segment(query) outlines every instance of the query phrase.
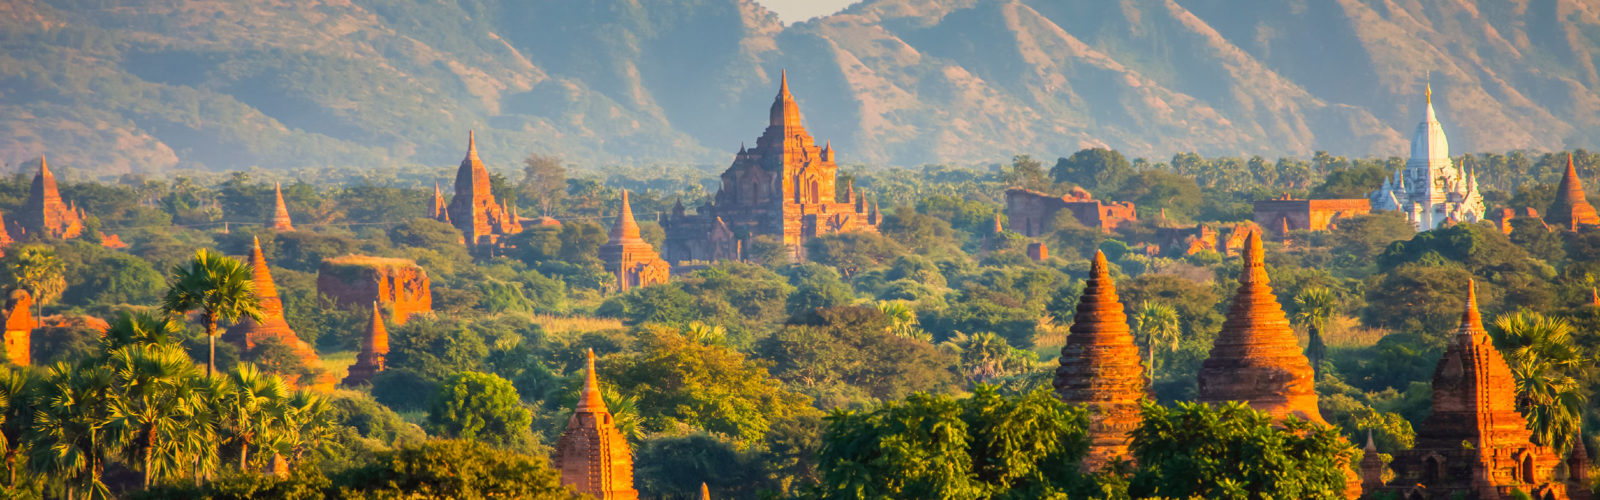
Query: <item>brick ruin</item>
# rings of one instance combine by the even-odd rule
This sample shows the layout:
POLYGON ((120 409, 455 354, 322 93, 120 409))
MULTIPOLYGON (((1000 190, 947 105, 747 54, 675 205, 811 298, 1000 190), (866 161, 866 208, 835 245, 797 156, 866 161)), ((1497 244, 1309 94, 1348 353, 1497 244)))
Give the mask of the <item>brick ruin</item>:
POLYGON ((1253 203, 1254 213, 1253 220, 1259 227, 1272 228, 1279 238, 1285 236, 1286 230, 1300 230, 1323 231, 1329 230, 1337 219, 1371 213, 1371 202, 1367 199, 1324 199, 1318 200, 1294 199, 1286 194, 1279 198, 1272 200, 1258 200, 1253 203))
POLYGON ((552 463, 559 472, 562 484, 571 488, 580 494, 589 495, 602 500, 636 500, 640 496, 633 483, 633 459, 626 438, 615 426, 613 418, 601 396, 595 369, 595 357, 592 349, 587 352, 587 364, 585 378, 579 401, 556 445, 552 463))
POLYGON ((1146 382, 1139 348, 1135 345, 1122 304, 1119 299, 1103 252, 1096 252, 1084 290, 1079 300, 1066 344, 1062 349, 1053 384, 1058 396, 1067 403, 1088 406, 1090 419, 1088 432, 1090 444, 1083 466, 1086 470, 1097 471, 1112 460, 1127 457, 1130 434, 1140 423, 1140 401, 1146 398, 1146 382))
POLYGON ((670 275, 670 265, 658 255, 652 246, 641 238, 640 229, 633 216, 627 191, 624 190, 617 218, 609 233, 609 241, 597 249, 607 271, 612 273, 617 279, 618 291, 625 291, 634 288, 666 283, 670 275))
POLYGON ((1093 199, 1089 193, 1080 188, 1065 196, 1056 196, 1018 187, 1006 189, 1005 196, 1006 210, 1011 230, 1029 237, 1040 237, 1056 229, 1052 225, 1059 212, 1065 210, 1071 213, 1077 221, 1086 227, 1098 229, 1104 232, 1111 232, 1124 223, 1136 221, 1135 206, 1130 202, 1105 203, 1093 199))
POLYGON ((290 380, 294 385, 307 387, 323 392, 331 392, 336 380, 324 367, 313 348, 294 333, 284 317, 284 308, 258 240, 253 245, 250 263, 256 293, 260 301, 263 317, 260 321, 245 317, 227 329, 223 340, 234 343, 243 352, 247 352, 268 339, 274 340, 289 348, 305 367, 312 371, 314 380, 308 382, 303 380, 290 380))
POLYGON ((876 232, 881 219, 877 204, 870 203, 848 183, 842 193, 837 187, 837 168, 831 142, 819 148, 804 127, 798 106, 789 89, 785 73, 769 115, 769 124, 752 149, 741 146, 732 164, 721 176, 721 186, 711 202, 701 206, 695 214, 687 214, 681 205, 674 208, 672 215, 661 217, 660 222, 666 233, 663 252, 666 259, 674 263, 694 261, 705 262, 738 258, 740 242, 757 235, 773 235, 789 248, 793 259, 804 259, 804 242, 821 235, 853 231, 876 232))
POLYGON ((366 307, 375 302, 389 308, 392 314, 390 321, 397 326, 403 324, 412 315, 432 312, 432 298, 429 278, 425 271, 412 260, 355 255, 348 255, 323 261, 318 270, 317 281, 318 292, 331 298, 342 308, 366 307))

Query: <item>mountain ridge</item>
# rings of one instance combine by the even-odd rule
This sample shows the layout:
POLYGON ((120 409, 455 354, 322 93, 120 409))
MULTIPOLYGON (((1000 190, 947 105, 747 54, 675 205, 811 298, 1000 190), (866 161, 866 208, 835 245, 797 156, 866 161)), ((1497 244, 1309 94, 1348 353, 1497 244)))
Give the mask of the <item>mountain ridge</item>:
POLYGON ((1082 147, 1104 146, 1155 159, 1190 150, 1208 155, 1401 155, 1420 114, 1422 85, 1428 80, 1456 152, 1592 147, 1600 137, 1599 0, 1421 2, 1365 0, 1286 1, 1243 8, 1226 0, 1119 0, 1093 3, 1032 0, 866 0, 835 14, 787 25, 753 0, 442 1, 18 0, 0 9, 0 161, 17 165, 47 153, 56 161, 105 174, 157 173, 174 168, 278 168, 412 164, 447 166, 459 161, 466 129, 476 129, 486 162, 505 170, 529 153, 558 154, 584 166, 625 163, 725 164, 740 144, 760 134, 780 70, 786 68, 810 130, 839 149, 842 163, 910 165, 999 161, 1015 153, 1062 156, 1082 147))

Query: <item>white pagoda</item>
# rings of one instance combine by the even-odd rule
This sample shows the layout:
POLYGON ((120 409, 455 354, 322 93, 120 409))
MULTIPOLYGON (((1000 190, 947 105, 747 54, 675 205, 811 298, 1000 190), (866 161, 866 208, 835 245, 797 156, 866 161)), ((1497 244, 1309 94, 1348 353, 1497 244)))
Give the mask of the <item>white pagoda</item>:
POLYGON ((1476 222, 1482 219, 1486 209, 1473 172, 1465 172, 1454 164, 1449 156, 1448 142, 1431 102, 1431 85, 1425 89, 1425 118, 1418 126, 1412 139, 1410 156, 1401 172, 1386 180, 1381 188, 1371 194, 1370 199, 1373 210, 1398 210, 1406 213, 1408 218, 1419 231, 1431 230, 1447 222, 1476 222))

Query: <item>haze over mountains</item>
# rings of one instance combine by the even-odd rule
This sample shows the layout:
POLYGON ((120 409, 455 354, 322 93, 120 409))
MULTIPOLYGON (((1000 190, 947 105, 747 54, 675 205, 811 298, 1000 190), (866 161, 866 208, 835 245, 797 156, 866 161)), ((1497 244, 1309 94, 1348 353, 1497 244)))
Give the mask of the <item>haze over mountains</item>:
POLYGON ((1431 72, 1435 102, 1456 152, 1594 147, 1600 136, 1600 0, 1316 0, 1242 3, 1228 0, 868 0, 834 15, 788 26, 752 0, 12 0, 0 4, 0 159, 14 165, 48 153, 54 162, 106 174, 186 168, 448 165, 460 161, 467 129, 477 129, 481 153, 491 166, 506 168, 530 152, 558 154, 587 167, 627 161, 726 165, 735 150, 761 133, 781 68, 786 68, 811 132, 837 148, 841 163, 898 164, 998 161, 1020 152, 1053 157, 1087 146, 1108 145, 1131 155, 1163 159, 1178 151, 1238 155, 1307 155, 1318 149, 1344 155, 1402 155, 1419 117, 1424 74, 1431 72))

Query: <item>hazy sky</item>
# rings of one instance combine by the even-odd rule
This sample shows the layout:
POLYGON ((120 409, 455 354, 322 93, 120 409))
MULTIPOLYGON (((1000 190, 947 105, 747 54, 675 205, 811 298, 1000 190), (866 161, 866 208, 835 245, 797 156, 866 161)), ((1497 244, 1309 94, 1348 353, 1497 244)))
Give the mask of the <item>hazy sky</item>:
POLYGON ((815 17, 834 13, 853 3, 858 0, 757 0, 760 4, 777 13, 785 23, 793 23, 806 20, 815 17))

